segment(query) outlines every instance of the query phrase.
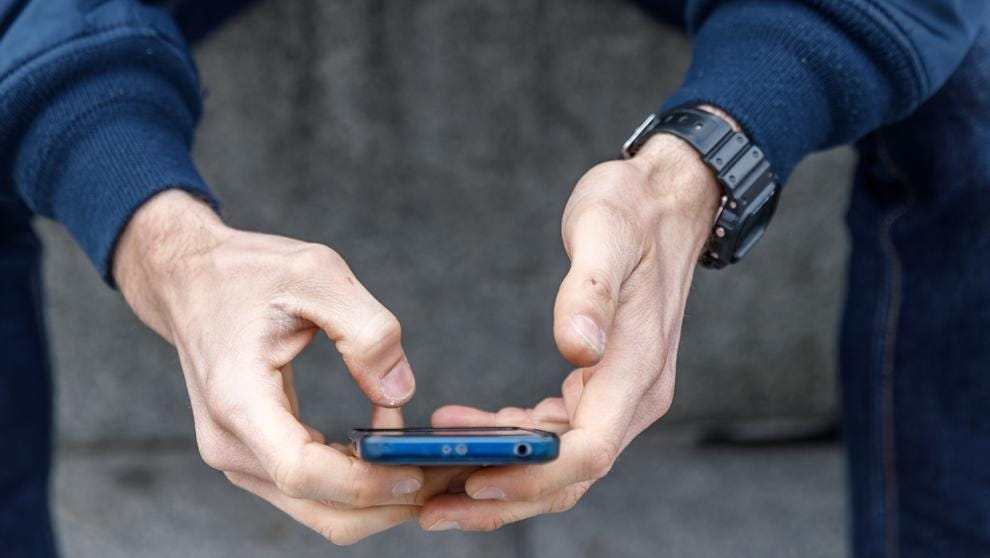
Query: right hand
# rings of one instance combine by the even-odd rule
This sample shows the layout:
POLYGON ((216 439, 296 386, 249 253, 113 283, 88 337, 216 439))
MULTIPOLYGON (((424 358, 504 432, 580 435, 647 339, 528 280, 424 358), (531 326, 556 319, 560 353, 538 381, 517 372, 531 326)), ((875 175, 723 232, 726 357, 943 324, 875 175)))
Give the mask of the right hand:
MULTIPOLYGON (((232 483, 257 495, 335 543, 349 544, 417 516, 421 501, 437 487, 423 489, 424 472, 416 467, 384 467, 361 462, 337 445, 329 447, 316 429, 300 422, 291 363, 321 329, 332 339, 360 388, 377 407, 399 407, 412 397, 415 387, 413 374, 401 345, 399 321, 356 280, 344 260, 330 248, 281 237, 229 229, 207 205, 178 190, 170 190, 153 197, 138 210, 120 238, 114 257, 113 273, 123 295, 138 317, 177 349, 192 406, 198 448, 206 464, 223 472, 232 483)), ((376 423, 395 422, 399 411, 378 410, 376 423)))

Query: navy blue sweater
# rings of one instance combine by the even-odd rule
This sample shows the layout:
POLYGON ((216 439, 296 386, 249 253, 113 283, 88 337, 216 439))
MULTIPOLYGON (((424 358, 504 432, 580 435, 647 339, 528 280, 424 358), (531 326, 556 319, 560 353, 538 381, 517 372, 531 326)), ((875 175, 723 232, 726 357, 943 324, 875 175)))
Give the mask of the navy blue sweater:
MULTIPOLYGON (((115 240, 135 210, 152 195, 166 188, 183 188, 216 203, 191 161, 188 149, 201 108, 200 84, 183 36, 168 10, 134 0, 0 0, 0 199, 18 196, 34 211, 64 223, 108 282, 115 240)), ((784 177, 806 153, 855 139, 884 124, 905 117, 941 86, 964 56, 990 10, 986 0, 689 0, 686 23, 695 36, 693 60, 683 85, 664 105, 668 107, 705 102, 722 108, 734 116, 761 146, 784 177)))

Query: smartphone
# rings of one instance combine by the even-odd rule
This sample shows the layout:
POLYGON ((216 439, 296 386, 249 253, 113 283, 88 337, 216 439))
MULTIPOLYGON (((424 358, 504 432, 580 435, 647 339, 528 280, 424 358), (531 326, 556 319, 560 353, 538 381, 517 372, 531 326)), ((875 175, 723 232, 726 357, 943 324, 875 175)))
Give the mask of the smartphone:
POLYGON ((354 452, 361 459, 373 463, 397 465, 406 464, 425 466, 526 464, 549 462, 557 458, 559 451, 559 439, 557 435, 542 430, 511 427, 454 427, 448 428, 358 429, 351 430, 350 438, 354 452))

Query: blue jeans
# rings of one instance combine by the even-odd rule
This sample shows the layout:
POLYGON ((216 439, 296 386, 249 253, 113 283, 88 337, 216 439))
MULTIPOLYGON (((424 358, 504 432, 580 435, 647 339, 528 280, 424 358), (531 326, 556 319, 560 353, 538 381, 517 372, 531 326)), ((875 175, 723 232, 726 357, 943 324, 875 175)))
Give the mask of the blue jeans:
POLYGON ((877 131, 859 143, 860 160, 848 215, 852 246, 840 357, 844 435, 847 444, 852 495, 853 543, 857 557, 959 557, 990 556, 990 240, 990 34, 985 30, 949 82, 907 120, 877 131))
POLYGON ((0 193, 0 368, 0 439, 7 449, 0 463, 0 556, 50 557, 55 555, 48 505, 48 483, 51 460, 52 393, 43 322, 40 273, 40 244, 30 227, 30 212, 21 204, 0 193))

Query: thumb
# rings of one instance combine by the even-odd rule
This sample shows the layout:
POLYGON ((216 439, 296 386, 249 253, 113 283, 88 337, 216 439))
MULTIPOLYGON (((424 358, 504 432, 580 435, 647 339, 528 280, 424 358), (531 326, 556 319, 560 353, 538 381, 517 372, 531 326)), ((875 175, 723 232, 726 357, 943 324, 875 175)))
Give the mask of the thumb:
POLYGON ((572 260, 571 267, 559 290, 554 309, 554 337, 561 354, 575 366, 586 367, 596 365, 605 353, 622 285, 639 261, 640 243, 633 236, 632 227, 620 224, 615 215, 607 212, 591 211, 569 219, 564 232, 564 239, 572 260))

